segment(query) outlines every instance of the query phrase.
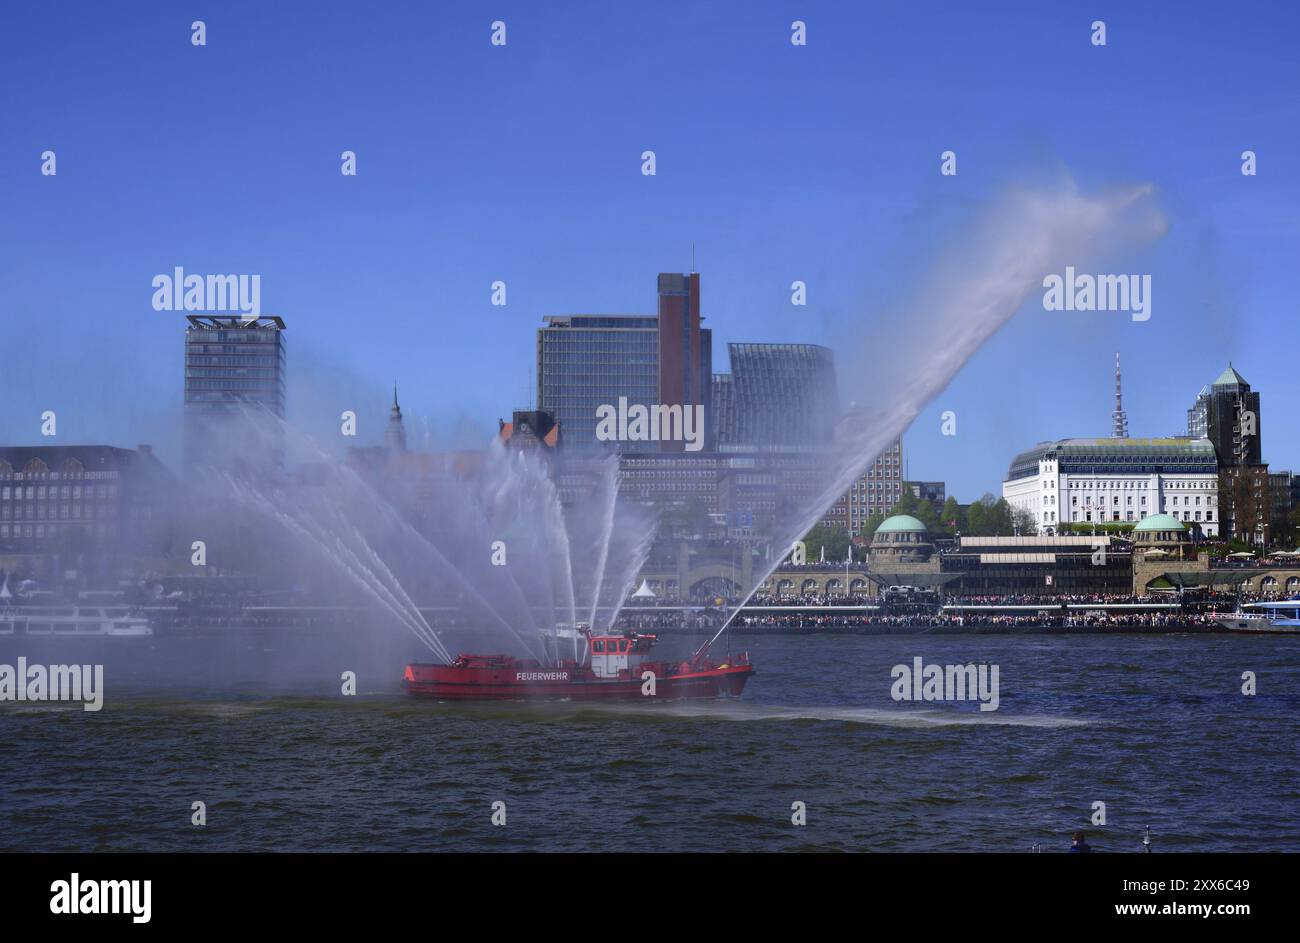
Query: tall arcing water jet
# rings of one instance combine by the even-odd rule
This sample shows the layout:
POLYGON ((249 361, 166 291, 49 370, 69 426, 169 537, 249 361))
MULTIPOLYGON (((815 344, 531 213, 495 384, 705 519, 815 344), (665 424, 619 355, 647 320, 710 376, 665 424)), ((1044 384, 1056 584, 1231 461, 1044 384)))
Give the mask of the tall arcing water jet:
MULTIPOLYGON (((1144 244, 1165 231, 1165 217, 1154 207, 1149 186, 1088 198, 1069 184, 1053 191, 1013 190, 1005 194, 962 239, 954 240, 900 317, 906 328, 901 341, 915 347, 891 352, 887 362, 864 343, 862 349, 837 358, 842 389, 847 387, 856 402, 869 404, 843 418, 811 500, 789 505, 773 529, 776 548, 788 548, 811 528, 892 441, 902 434, 926 405, 945 388, 979 348, 1042 288, 1043 277, 1070 264, 1080 268, 1123 249, 1144 244), (906 371, 893 376, 898 364, 906 364, 906 371), (858 374, 845 368, 857 364, 858 374)), ((752 595, 784 561, 784 550, 778 550, 759 570, 718 634, 725 629, 752 595)))

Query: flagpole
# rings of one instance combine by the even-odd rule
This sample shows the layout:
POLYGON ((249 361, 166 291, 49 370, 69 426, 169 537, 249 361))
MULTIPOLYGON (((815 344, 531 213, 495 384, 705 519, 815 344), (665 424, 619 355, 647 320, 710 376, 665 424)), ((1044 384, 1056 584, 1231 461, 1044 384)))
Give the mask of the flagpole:
POLYGON ((852 539, 850 535, 845 564, 845 574, 844 593, 846 600, 849 596, 849 574, 850 564, 852 560, 852 539))

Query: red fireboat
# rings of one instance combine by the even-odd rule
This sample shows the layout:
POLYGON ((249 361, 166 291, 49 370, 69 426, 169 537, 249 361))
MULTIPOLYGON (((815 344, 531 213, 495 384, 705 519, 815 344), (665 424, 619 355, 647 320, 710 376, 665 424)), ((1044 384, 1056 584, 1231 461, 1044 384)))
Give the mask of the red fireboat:
POLYGON ((588 660, 564 659, 553 665, 507 655, 459 655, 450 665, 414 663, 406 665, 403 684, 409 695, 442 700, 531 699, 575 699, 612 700, 738 697, 754 671, 747 653, 730 656, 721 664, 707 659, 709 644, 702 646, 689 661, 673 662, 652 660, 650 652, 657 639, 653 634, 586 634, 588 660))

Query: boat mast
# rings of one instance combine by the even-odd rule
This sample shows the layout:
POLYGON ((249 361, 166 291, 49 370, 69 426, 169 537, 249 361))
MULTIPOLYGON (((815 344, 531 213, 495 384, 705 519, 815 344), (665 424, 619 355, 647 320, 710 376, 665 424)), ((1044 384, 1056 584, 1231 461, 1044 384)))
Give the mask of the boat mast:
POLYGON ((725 619, 723 624, 714 636, 697 649, 692 657, 692 661, 696 661, 703 656, 726 630, 734 618, 749 601, 759 587, 756 584, 732 611, 730 615, 725 619))

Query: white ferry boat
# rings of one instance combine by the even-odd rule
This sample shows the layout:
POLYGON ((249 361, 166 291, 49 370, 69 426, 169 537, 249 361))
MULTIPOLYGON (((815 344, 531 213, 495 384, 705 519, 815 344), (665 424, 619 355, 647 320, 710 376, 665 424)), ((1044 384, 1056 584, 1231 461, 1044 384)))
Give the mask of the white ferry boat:
POLYGON ((13 605, 0 607, 0 637, 36 638, 117 638, 132 639, 151 638, 154 633, 148 618, 136 615, 127 607, 76 605, 55 606, 43 605, 13 605))
POLYGON ((1247 633, 1300 634, 1300 598, 1290 600, 1247 603, 1235 612, 1219 618, 1216 621, 1229 631, 1247 633))

